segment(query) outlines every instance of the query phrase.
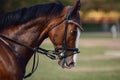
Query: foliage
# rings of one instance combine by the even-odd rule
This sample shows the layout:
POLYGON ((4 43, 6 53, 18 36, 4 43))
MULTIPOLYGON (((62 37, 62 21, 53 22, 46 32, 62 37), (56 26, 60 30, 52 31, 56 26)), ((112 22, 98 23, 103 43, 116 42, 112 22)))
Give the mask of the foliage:
POLYGON ((112 10, 116 10, 120 11, 120 7, 119 3, 120 5, 120 0, 82 0, 83 2, 82 1, 82 6, 83 8, 82 9, 86 11, 93 9, 99 10, 100 9, 107 11, 112 10))
MULTIPOLYGON (((17 9, 19 7, 20 7, 36 4, 43 3, 55 1, 60 1, 64 3, 65 4, 73 5, 72 4, 76 1, 74 0, 0 0, 0 12, 1 14, 5 12, 12 11, 10 10, 17 9)), ((89 11, 87 10, 94 9, 98 9, 109 10, 113 9, 116 10, 120 10, 120 6, 119 3, 120 5, 120 0, 81 0, 82 4, 82 10, 89 11)))

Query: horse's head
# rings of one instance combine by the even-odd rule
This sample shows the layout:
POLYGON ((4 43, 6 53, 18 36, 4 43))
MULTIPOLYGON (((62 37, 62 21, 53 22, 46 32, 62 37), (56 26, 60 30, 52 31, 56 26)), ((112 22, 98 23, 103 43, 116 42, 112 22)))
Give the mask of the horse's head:
POLYGON ((60 66, 64 67, 62 68, 67 68, 65 67, 69 68, 74 67, 76 60, 75 62, 76 54, 79 52, 78 47, 78 42, 80 34, 80 29, 82 29, 80 22, 80 17, 79 13, 80 7, 80 0, 77 0, 77 2, 72 7, 68 6, 65 7, 62 13, 62 15, 65 15, 61 17, 56 19, 53 23, 54 23, 54 26, 51 26, 49 32, 49 37, 54 45, 56 53, 57 53, 59 60, 58 62, 60 66))

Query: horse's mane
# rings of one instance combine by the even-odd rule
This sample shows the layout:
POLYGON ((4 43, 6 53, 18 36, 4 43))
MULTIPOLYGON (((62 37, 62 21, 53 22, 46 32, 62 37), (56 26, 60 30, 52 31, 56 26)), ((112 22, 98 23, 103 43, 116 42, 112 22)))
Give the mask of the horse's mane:
POLYGON ((0 16, 0 31, 2 29, 10 26, 13 25, 21 24, 26 22, 39 16, 46 15, 51 15, 60 14, 64 7, 65 6, 61 3, 57 2, 51 2, 53 3, 41 4, 40 4, 28 7, 21 8, 11 12, 9 12, 5 14, 0 16))

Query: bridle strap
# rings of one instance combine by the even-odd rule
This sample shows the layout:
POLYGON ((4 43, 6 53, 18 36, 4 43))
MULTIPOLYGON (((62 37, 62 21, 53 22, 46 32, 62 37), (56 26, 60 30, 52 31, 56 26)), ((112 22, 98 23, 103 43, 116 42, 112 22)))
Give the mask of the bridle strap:
POLYGON ((64 19, 57 23, 51 27, 49 28, 47 33, 51 31, 51 30, 55 28, 59 25, 63 23, 66 19, 64 17, 64 19))
POLYGON ((30 50, 35 51, 36 51, 36 49, 26 45, 19 42, 10 38, 9 38, 6 36, 2 34, 0 34, 0 37, 4 39, 14 43, 18 45, 22 46, 30 50))
POLYGON ((20 55, 19 57, 19 52, 16 51, 16 49, 15 51, 13 47, 9 45, 9 43, 5 40, 7 40, 16 44, 19 45, 23 46, 30 50, 34 52, 33 57, 34 55, 33 59, 33 63, 32 67, 31 72, 25 75, 24 78, 26 78, 32 75, 36 70, 38 66, 39 60, 39 56, 37 56, 37 63, 36 60, 36 50, 33 48, 28 46, 16 41, 9 38, 2 34, 0 34, 0 41, 1 39, 3 43, 4 42, 14 53, 17 53, 15 55, 17 56, 19 61, 20 61, 20 65, 21 63, 22 65, 23 61, 21 62, 20 58, 22 57, 20 55))
POLYGON ((65 48, 66 48, 66 40, 68 27, 68 22, 67 22, 69 19, 71 11, 71 8, 68 8, 68 9, 65 19, 66 17, 65 26, 64 33, 62 43, 62 47, 65 48))
MULTIPOLYGON (((7 40, 16 44, 24 47, 34 52, 37 52, 45 55, 54 60, 55 60, 55 57, 53 55, 49 54, 49 52, 53 52, 54 54, 54 51, 48 50, 38 47, 33 48, 24 44, 10 38, 2 34, 0 34, 0 38, 3 42, 4 41, 5 45, 7 43, 8 46, 9 44, 5 41, 6 39, 7 40)), ((16 50, 15 52, 17 52, 16 50)))
POLYGON ((25 75, 24 74, 24 79, 30 77, 36 70, 38 66, 39 62, 39 56, 37 56, 37 63, 36 60, 36 53, 34 53, 33 56, 33 63, 32 67, 31 72, 25 75), (36 65, 36 66, 35 67, 35 65, 36 65))
POLYGON ((34 56, 33 59, 33 65, 30 73, 27 74, 23 77, 26 78, 32 75, 36 70, 38 66, 39 60, 39 56, 37 56, 37 63, 36 60, 36 52, 43 54, 50 58, 50 59, 54 60, 57 58, 53 55, 49 54, 49 50, 46 50, 42 48, 33 48, 24 44, 21 43, 10 38, 5 36, 6 35, 0 34, 0 40, 6 44, 6 45, 10 47, 10 48, 13 52, 17 53, 17 55, 16 53, 17 57, 21 58, 18 56, 19 54, 20 53, 15 50, 14 49, 14 48, 10 46, 8 42, 5 40, 7 40, 16 44, 24 47, 32 51, 33 51, 34 54, 32 55, 34 56))
POLYGON ((68 20, 68 23, 71 23, 76 25, 78 27, 76 28, 80 28, 78 29, 84 31, 83 27, 81 26, 83 25, 81 25, 76 22, 72 20, 68 20))

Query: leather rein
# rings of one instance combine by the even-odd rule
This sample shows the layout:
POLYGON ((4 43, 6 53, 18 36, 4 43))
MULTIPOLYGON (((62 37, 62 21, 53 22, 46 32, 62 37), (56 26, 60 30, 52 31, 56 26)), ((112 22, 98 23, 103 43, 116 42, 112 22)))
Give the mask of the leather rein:
POLYGON ((8 46, 17 54, 20 52, 15 51, 13 47, 11 47, 7 41, 5 40, 7 40, 13 43, 24 47, 34 52, 33 66, 31 72, 23 77, 26 78, 30 76, 34 73, 37 68, 39 62, 38 61, 39 61, 37 57, 37 63, 36 62, 36 52, 39 53, 43 54, 50 58, 50 59, 54 60, 58 59, 57 55, 60 55, 61 58, 59 59, 62 59, 73 55, 79 53, 79 49, 77 48, 70 48, 66 46, 66 43, 67 31, 69 23, 75 24, 78 29, 83 30, 82 26, 76 22, 72 20, 69 19, 70 15, 71 9, 68 9, 67 13, 64 19, 59 22, 53 26, 48 30, 48 32, 55 28, 56 27, 64 22, 65 22, 64 36, 63 37, 62 43, 62 47, 58 47, 54 49, 56 50, 48 50, 38 47, 32 48, 32 47, 19 42, 8 37, 2 34, 0 34, 0 40, 2 41, 8 46), (74 51, 74 53, 70 55, 67 55, 63 53, 60 53, 57 51, 62 50, 74 51), (36 67, 35 65, 36 63, 36 67))

